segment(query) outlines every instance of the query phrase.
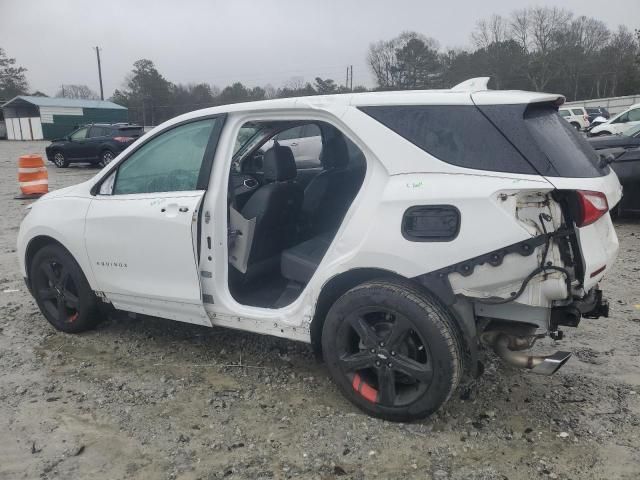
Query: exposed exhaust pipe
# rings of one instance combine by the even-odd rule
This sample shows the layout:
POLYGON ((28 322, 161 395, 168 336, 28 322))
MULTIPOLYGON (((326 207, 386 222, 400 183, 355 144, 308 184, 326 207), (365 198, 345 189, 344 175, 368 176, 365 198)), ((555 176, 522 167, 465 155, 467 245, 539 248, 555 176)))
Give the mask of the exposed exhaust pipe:
POLYGON ((516 351, 511 348, 522 349, 524 344, 529 341, 521 337, 514 337, 504 334, 499 334, 495 339, 493 346, 495 353, 506 362, 516 367, 529 369, 535 373, 545 375, 552 375, 568 361, 572 354, 568 352, 559 351, 553 354, 546 356, 538 356, 528 355, 523 352, 516 351))

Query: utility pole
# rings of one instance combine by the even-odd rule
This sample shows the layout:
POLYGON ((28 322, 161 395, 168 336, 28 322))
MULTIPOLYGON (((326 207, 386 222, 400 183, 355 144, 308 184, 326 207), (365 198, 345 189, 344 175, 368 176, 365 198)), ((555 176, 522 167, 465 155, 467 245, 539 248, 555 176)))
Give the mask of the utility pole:
POLYGON ((61 86, 62 97, 65 98, 65 94, 64 85, 63 83, 61 86))
POLYGON ((350 68, 350 91, 353 91, 353 65, 351 65, 350 68))
POLYGON ((345 85, 345 89, 348 89, 349 87, 349 66, 347 66, 346 76, 345 85))
POLYGON ((101 100, 104 100, 103 87, 102 77, 101 66, 100 53, 100 49, 97 45, 95 48, 97 57, 98 70, 100 87, 100 96, 101 100))

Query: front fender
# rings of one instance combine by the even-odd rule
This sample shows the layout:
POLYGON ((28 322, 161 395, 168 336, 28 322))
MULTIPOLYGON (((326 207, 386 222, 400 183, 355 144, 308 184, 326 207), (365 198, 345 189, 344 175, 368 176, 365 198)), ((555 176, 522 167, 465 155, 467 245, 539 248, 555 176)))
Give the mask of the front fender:
POLYGON ((17 250, 20 269, 24 277, 28 279, 27 256, 30 246, 39 239, 50 239, 60 244, 67 249, 78 263, 92 288, 96 285, 92 269, 86 253, 84 242, 84 229, 86 216, 91 200, 90 198, 74 197, 59 197, 57 198, 43 199, 33 204, 29 212, 23 220, 18 233, 17 250))

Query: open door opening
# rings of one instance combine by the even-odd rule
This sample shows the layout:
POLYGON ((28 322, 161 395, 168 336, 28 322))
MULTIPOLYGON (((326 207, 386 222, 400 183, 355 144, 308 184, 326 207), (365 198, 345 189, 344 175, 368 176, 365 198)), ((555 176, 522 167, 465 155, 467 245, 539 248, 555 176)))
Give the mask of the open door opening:
POLYGON ((350 206, 361 187, 366 173, 366 159, 361 150, 334 126, 324 122, 310 121, 264 121, 247 123, 240 129, 229 178, 229 229, 229 289, 235 300, 244 305, 268 308, 281 308, 293 302, 302 292, 319 266, 335 236, 350 206))

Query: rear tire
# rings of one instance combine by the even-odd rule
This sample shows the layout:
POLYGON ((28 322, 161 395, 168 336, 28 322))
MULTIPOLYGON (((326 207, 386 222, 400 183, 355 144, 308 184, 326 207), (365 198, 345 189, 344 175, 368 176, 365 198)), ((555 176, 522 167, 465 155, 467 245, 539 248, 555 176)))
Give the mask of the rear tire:
POLYGON ((57 150, 54 154, 53 158, 53 162, 56 166, 60 168, 64 168, 68 167, 69 163, 65 156, 62 152, 58 151, 57 150))
POLYGON ((570 122, 570 123, 576 130, 580 131, 581 127, 579 123, 575 122, 570 122))
POLYGON ((437 299, 407 282, 395 280, 379 280, 365 283, 350 290, 337 300, 328 312, 323 328, 322 339, 323 354, 331 375, 339 389, 348 400, 370 415, 392 421, 409 421, 428 417, 447 401, 458 385, 462 369, 462 349, 453 317, 437 299))
POLYGON ((30 278, 33 295, 42 313, 49 322, 58 330, 70 333, 78 333, 91 329, 97 325, 102 318, 98 307, 99 302, 87 281, 80 267, 68 251, 58 245, 47 245, 36 252, 30 266, 30 278))

